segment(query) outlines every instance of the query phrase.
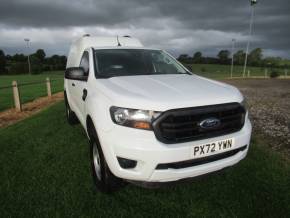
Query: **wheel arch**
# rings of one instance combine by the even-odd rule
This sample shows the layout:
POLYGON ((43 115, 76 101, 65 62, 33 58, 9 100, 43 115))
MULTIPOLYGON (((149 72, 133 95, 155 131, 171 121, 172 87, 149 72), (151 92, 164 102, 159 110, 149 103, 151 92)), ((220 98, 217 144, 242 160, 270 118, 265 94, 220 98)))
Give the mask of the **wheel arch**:
POLYGON ((91 142, 91 138, 94 137, 94 139, 98 141, 98 143, 100 143, 99 138, 98 136, 96 127, 93 120, 90 115, 87 115, 86 118, 86 131, 89 139, 91 142))

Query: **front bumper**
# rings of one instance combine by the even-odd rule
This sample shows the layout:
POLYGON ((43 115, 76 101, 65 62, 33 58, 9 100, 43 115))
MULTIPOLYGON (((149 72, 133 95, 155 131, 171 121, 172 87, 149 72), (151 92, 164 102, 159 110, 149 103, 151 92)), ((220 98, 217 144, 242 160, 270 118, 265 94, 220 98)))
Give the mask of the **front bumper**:
MULTIPOLYGON (((220 170, 226 167, 231 166, 237 163, 245 157, 248 151, 251 135, 252 127, 249 119, 247 119, 243 128, 239 131, 231 134, 213 138, 177 144, 165 144, 157 140, 153 132, 153 131, 140 130, 116 125, 111 131, 99 131, 98 133, 103 152, 110 169, 115 176, 128 180, 142 181, 147 182, 165 182, 174 181, 187 178, 194 177, 220 170), (247 148, 229 157, 215 161, 195 166, 178 169, 156 169, 158 164, 178 162, 190 160, 200 157, 197 156, 193 158, 192 153, 193 147, 199 145, 230 138, 234 138, 235 144, 230 150, 236 149, 248 145, 247 148), (121 168, 116 157, 120 157, 137 161, 137 166, 132 169, 125 169, 121 168)), ((209 154, 201 157, 209 156, 209 154)))

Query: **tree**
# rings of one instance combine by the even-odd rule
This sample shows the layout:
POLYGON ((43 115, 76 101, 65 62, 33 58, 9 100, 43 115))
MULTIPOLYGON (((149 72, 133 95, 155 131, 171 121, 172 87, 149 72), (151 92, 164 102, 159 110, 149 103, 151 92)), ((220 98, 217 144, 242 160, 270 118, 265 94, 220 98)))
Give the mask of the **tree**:
POLYGON ((194 52, 193 59, 193 63, 201 63, 202 61, 202 53, 200 52, 196 52, 195 54, 194 52))
POLYGON ((8 54, 6 56, 6 61, 8 62, 12 60, 12 56, 8 54))
POLYGON ((228 64, 229 62, 229 58, 230 52, 227 50, 222 50, 217 54, 219 55, 217 55, 221 64, 228 64))
POLYGON ((28 67, 27 63, 23 62, 16 62, 12 64, 11 64, 10 68, 8 72, 8 74, 27 74, 28 72, 28 67))
POLYGON ((245 52, 242 50, 237 51, 234 55, 234 58, 235 64, 239 65, 243 65, 245 60, 245 52))
POLYGON ((4 52, 5 51, 0 50, 0 74, 5 74, 6 72, 6 58, 4 52))
POLYGON ((15 54, 14 57, 13 55, 11 60, 14 62, 23 62, 27 61, 27 57, 25 55, 21 54, 15 54))
POLYGON ((39 58, 36 53, 30 56, 31 69, 31 73, 34 74, 40 74, 42 71, 42 64, 39 58))
POLYGON ((219 64, 219 59, 214 57, 202 57, 201 62, 203 64, 219 64))
POLYGON ((60 68, 61 66, 60 70, 65 70, 67 61, 67 57, 65 56, 60 56, 60 68))
POLYGON ((35 54, 35 55, 39 60, 42 64, 43 63, 46 56, 46 55, 43 49, 38 49, 35 54))
POLYGON ((264 59, 263 58, 262 65, 265 67, 271 67, 269 68, 277 67, 279 66, 282 60, 281 58, 277 57, 268 57, 264 59))
POLYGON ((178 58, 178 61, 185 63, 189 63, 190 62, 190 58, 189 55, 185 54, 181 54, 178 58))
POLYGON ((48 71, 53 70, 65 70, 67 60, 66 56, 53 55, 53 56, 45 58, 44 66, 44 70, 48 71))
POLYGON ((257 48, 253 50, 250 53, 248 59, 249 57, 249 65, 256 66, 260 66, 262 62, 262 57, 263 57, 262 53, 262 49, 261 48, 257 48))

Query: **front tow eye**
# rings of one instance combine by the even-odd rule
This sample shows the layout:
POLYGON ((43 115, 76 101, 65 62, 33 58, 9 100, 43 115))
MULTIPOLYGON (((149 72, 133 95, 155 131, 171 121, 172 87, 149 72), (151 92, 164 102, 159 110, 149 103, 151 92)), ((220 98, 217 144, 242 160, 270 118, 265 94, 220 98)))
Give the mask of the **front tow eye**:
POLYGON ((82 101, 83 100, 84 102, 87 96, 87 89, 83 89, 82 101))

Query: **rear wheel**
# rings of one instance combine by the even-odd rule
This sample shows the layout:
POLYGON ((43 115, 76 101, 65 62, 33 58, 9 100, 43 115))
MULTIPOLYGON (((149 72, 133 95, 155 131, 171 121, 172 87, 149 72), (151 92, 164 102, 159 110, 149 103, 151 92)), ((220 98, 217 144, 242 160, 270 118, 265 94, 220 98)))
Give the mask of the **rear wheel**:
POLYGON ((90 148, 91 166, 92 174, 94 181, 95 184, 98 190, 105 193, 110 193, 119 190, 125 183, 123 180, 113 175, 108 166, 103 153, 96 134, 94 129, 90 129, 90 148))
POLYGON ((65 98, 66 114, 67 120, 70 125, 74 125, 79 123, 79 121, 77 117, 73 111, 71 109, 68 102, 66 94, 65 93, 65 98))

